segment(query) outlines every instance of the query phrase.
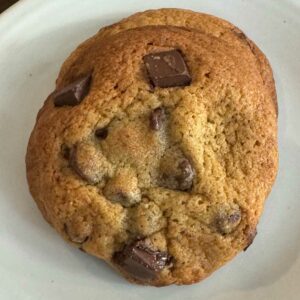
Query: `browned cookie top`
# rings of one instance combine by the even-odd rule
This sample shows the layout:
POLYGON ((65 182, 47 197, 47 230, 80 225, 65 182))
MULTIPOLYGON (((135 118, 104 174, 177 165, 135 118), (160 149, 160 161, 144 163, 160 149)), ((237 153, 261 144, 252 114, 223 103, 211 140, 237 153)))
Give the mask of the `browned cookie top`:
POLYGON ((124 273, 126 277, 135 282, 154 285, 185 284, 201 280, 245 248, 252 240, 264 201, 270 190, 277 171, 277 147, 276 112, 270 91, 256 57, 249 46, 235 37, 225 40, 198 30, 168 26, 148 26, 125 31, 103 38, 101 32, 78 49, 65 64, 58 79, 56 92, 50 95, 40 113, 29 143, 27 155, 27 175, 32 194, 47 220, 67 239, 87 252, 104 259, 124 273))
POLYGON ((256 59, 264 84, 270 95, 269 99, 274 102, 277 113, 278 109, 275 86, 271 67, 266 57, 256 45, 238 28, 227 21, 214 16, 185 9, 167 8, 161 8, 137 13, 114 24, 113 25, 102 28, 97 35, 83 43, 76 50, 66 61, 63 65, 61 71, 61 76, 71 64, 76 64, 79 57, 84 54, 82 52, 88 52, 89 46, 93 44, 95 39, 102 39, 122 31, 138 27, 153 25, 168 25, 182 27, 196 30, 232 44, 237 42, 246 45, 252 52, 256 59))

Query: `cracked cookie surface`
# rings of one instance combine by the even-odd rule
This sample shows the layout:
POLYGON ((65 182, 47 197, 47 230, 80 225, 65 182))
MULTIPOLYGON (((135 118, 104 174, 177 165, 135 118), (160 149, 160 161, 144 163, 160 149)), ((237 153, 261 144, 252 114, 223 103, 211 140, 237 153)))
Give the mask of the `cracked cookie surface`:
POLYGON ((202 280, 248 246, 254 238, 258 221, 266 198, 272 186, 277 170, 277 105, 271 69, 266 59, 256 46, 230 24, 214 17, 182 10, 165 9, 140 13, 102 30, 75 50, 64 64, 57 80, 56 92, 49 96, 40 112, 29 142, 26 160, 28 180, 31 192, 44 216, 64 238, 86 252, 105 260, 133 282, 159 286, 173 284, 189 284, 202 280))

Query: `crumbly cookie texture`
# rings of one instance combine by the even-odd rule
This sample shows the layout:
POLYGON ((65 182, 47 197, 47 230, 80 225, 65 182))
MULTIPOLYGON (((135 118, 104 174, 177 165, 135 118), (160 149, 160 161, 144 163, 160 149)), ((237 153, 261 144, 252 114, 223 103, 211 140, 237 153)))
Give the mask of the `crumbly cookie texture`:
POLYGON ((265 56, 241 31, 227 22, 212 16, 178 9, 163 9, 140 13, 104 29, 78 47, 64 63, 57 81, 56 91, 48 97, 38 115, 36 124, 29 141, 26 160, 28 182, 32 195, 45 218, 65 239, 86 252, 104 260, 118 270, 131 282, 159 286, 174 284, 190 284, 202 280, 252 243, 265 200, 270 191, 277 172, 277 103, 272 71, 265 56))

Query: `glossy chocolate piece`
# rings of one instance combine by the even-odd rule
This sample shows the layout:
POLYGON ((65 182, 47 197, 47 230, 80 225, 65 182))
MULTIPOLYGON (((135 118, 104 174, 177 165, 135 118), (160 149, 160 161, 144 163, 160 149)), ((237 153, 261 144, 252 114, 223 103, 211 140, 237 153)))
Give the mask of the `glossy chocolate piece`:
POLYGON ((154 53, 144 56, 144 60, 151 83, 156 87, 166 88, 171 87, 182 86, 186 86, 190 85, 191 81, 191 77, 188 70, 187 66, 184 60, 180 51, 176 50, 154 53))
POLYGON ((91 80, 91 74, 88 74, 63 88, 55 92, 54 92, 53 96, 54 100, 54 104, 56 107, 67 106, 74 106, 80 104, 81 102, 85 97, 88 93, 89 91, 91 80))
POLYGON ((115 254, 114 259, 117 264, 121 266, 123 270, 124 270, 132 276, 137 279, 144 280, 150 280, 155 279, 156 275, 160 271, 170 263, 170 256, 166 252, 156 251, 149 248, 146 244, 144 240, 139 240, 129 245, 125 246, 123 250, 115 254))
POLYGON ((155 109, 154 109, 152 113, 151 112, 149 120, 150 122, 150 128, 156 131, 160 130, 163 125, 163 124, 165 120, 165 113, 163 108, 159 107, 155 109))

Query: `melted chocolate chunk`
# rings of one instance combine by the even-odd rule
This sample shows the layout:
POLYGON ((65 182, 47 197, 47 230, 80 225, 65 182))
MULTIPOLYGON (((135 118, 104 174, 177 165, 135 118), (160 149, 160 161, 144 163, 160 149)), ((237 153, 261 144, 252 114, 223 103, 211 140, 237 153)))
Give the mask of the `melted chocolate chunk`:
POLYGON ((155 278, 158 271, 160 271, 170 263, 170 256, 166 252, 156 251, 149 248, 146 244, 144 240, 139 240, 129 245, 125 246, 123 250, 115 254, 114 259, 116 263, 122 267, 122 269, 129 273, 132 276, 138 279, 145 280, 151 280, 155 278))
POLYGON ((108 130, 105 126, 105 128, 100 128, 95 131, 96 138, 97 137, 101 139, 106 139, 108 135, 108 130))
POLYGON ((54 99, 54 105, 58 107, 65 106, 74 106, 80 104, 80 103, 85 97, 88 94, 91 80, 91 74, 89 74, 85 76, 68 85, 60 90, 56 91, 53 95, 54 99))
POLYGON ((194 175, 194 171, 190 163, 187 159, 184 159, 179 165, 180 175, 177 176, 177 180, 178 184, 180 190, 188 190, 192 187, 194 175))
POLYGON ((220 214, 216 220, 216 225, 218 232, 224 235, 228 234, 234 231, 240 222, 241 220, 241 211, 238 209, 224 213, 220 214))
POLYGON ((192 187, 195 174, 192 166, 190 162, 187 158, 182 158, 176 161, 176 157, 169 156, 164 159, 163 160, 160 167, 162 173, 160 183, 162 186, 171 189, 185 191, 190 190, 192 187))
POLYGON ((162 127, 163 123, 165 120, 165 113, 163 108, 159 107, 155 109, 154 109, 150 116, 150 126, 153 130, 157 131, 162 127))
POLYGON ((63 144, 62 144, 61 148, 61 152, 64 159, 69 160, 70 156, 71 149, 70 151, 70 149, 67 145, 63 144))
POLYGON ((154 53, 144 56, 144 60, 148 73, 151 83, 156 87, 166 88, 168 87, 185 86, 190 85, 191 81, 191 77, 188 70, 187 66, 179 50, 172 50, 169 51, 154 53))
POLYGON ((257 234, 257 229, 255 228, 256 229, 249 230, 248 235, 248 242, 247 246, 243 249, 245 251, 251 246, 257 234))

